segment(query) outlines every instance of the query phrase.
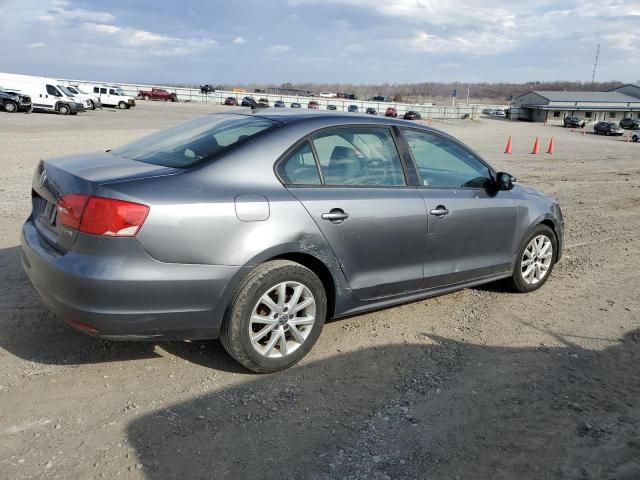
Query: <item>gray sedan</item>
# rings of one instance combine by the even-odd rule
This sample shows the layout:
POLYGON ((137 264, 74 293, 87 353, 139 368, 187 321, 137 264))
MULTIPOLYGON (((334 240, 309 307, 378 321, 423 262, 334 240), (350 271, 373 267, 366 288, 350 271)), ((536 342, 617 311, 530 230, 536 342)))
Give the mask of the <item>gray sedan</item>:
POLYGON ((327 112, 273 109, 248 114, 224 113, 199 118, 107 152, 43 160, 33 176, 32 213, 22 228, 23 265, 35 289, 49 309, 80 331, 110 340, 221 339, 226 350, 239 362, 255 372, 271 372, 292 366, 314 346, 326 320, 429 297, 480 284, 508 278, 516 292, 531 292, 545 283, 562 252, 564 220, 556 201, 530 188, 517 185, 510 174, 495 171, 480 156, 454 138, 424 125, 385 117, 327 112))

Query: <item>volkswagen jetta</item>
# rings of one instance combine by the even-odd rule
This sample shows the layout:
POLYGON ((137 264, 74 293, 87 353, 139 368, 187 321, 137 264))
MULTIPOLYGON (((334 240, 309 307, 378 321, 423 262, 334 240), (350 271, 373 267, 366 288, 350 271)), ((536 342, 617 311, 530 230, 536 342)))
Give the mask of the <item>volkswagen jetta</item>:
POLYGON ((245 367, 258 372, 276 371, 295 364, 313 347, 326 320, 441 294, 509 277, 516 292, 530 292, 545 284, 562 252, 564 220, 557 202, 537 191, 515 184, 511 174, 496 171, 475 152, 451 136, 426 126, 386 117, 299 110, 272 109, 251 114, 225 113, 199 118, 107 152, 43 160, 36 168, 32 188, 32 212, 22 229, 22 261, 28 277, 45 304, 74 328, 98 337, 117 340, 147 340, 220 338, 226 350, 245 367))

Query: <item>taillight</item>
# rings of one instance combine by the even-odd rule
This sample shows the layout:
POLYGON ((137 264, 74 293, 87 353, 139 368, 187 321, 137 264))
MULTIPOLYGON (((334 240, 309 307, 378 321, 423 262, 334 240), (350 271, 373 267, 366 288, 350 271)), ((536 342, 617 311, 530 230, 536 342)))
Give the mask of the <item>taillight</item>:
POLYGON ((69 194, 64 196, 58 201, 57 208, 57 221, 68 227, 75 229, 79 229, 82 215, 88 200, 89 200, 89 196, 80 194, 69 194))
POLYGON ((128 237, 135 236, 147 217, 149 210, 148 206, 132 202, 100 197, 89 197, 85 195, 71 194, 63 196, 58 203, 58 219, 62 224, 88 234, 99 235, 128 237))

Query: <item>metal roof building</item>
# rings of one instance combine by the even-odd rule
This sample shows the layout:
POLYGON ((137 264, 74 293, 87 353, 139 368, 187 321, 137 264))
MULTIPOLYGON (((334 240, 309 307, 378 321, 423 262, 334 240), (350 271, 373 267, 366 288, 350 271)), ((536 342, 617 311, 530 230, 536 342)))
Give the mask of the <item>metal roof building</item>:
POLYGON ((588 91, 530 91, 515 98, 512 103, 512 118, 530 121, 554 123, 562 123, 564 117, 575 115, 594 122, 605 120, 616 121, 626 117, 640 118, 640 86, 632 85, 625 85, 607 92, 588 91))

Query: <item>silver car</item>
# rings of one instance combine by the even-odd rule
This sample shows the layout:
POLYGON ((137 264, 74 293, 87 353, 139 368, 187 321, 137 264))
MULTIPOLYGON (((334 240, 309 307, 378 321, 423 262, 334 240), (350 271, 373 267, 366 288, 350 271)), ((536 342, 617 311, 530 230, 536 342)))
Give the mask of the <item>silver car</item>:
POLYGON ((562 252, 564 220, 558 203, 533 189, 515 185, 512 175, 495 172, 480 156, 451 136, 419 124, 385 117, 318 111, 272 109, 249 114, 228 113, 205 116, 107 152, 43 160, 33 176, 32 212, 22 229, 22 259, 26 273, 45 304, 72 327, 92 335, 113 340, 148 340, 220 338, 226 350, 243 365, 256 372, 272 372, 294 365, 314 346, 326 320, 437 295, 507 277, 518 292, 531 292, 545 283, 562 252))

